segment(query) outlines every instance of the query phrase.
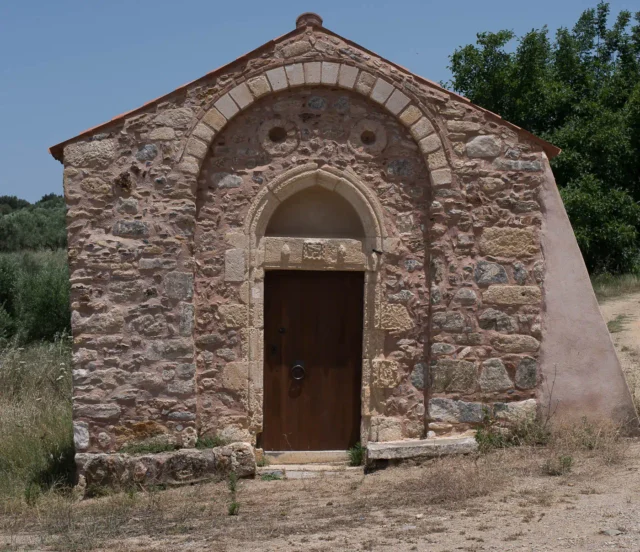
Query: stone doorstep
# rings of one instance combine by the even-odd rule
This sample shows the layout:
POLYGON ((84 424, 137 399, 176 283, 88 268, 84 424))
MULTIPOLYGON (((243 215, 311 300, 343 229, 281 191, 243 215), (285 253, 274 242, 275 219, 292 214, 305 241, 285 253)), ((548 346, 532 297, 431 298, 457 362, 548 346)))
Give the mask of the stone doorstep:
POLYGON ((256 473, 256 478, 266 474, 272 474, 277 475, 285 479, 301 479, 327 477, 332 477, 344 474, 350 472, 362 472, 363 468, 359 466, 349 466, 347 462, 333 462, 335 463, 317 464, 287 464, 273 465, 257 468, 256 473))
POLYGON ((420 457, 425 458, 437 457, 456 454, 468 454, 477 451, 478 447, 475 436, 468 433, 457 437, 439 437, 420 440, 393 441, 387 442, 370 442, 367 446, 367 463, 377 460, 400 460, 420 457))
POLYGON ((264 455, 270 464, 325 464, 337 462, 348 462, 349 459, 347 451, 337 450, 339 451, 265 451, 264 455))

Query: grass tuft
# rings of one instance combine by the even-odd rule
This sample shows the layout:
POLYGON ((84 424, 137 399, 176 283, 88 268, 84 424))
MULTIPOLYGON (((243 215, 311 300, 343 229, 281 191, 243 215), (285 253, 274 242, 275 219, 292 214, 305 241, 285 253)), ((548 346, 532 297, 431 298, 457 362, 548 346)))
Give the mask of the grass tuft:
POLYGON ((359 466, 363 465, 365 457, 366 448, 362 446, 360 442, 358 442, 348 450, 349 462, 350 466, 359 466))
POLYGON ((622 295, 636 292, 640 292, 640 274, 624 274, 620 275, 600 274, 592 277, 591 280, 596 296, 600 301, 617 297, 622 295))

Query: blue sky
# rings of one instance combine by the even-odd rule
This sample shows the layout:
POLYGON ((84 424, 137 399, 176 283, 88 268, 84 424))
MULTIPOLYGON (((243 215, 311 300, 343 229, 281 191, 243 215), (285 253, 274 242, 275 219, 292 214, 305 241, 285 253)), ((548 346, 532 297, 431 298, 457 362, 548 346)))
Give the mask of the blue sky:
MULTIPOLYGON (((510 29, 519 34, 547 24, 552 31, 561 26, 572 26, 584 9, 595 6, 598 0, 460 0, 446 2, 427 0, 368 0, 280 1, 152 0, 2 0, 0 8, 0 195, 15 195, 33 202, 48 192, 62 193, 62 166, 48 154, 48 147, 168 92, 293 29, 297 15, 309 10, 320 14, 328 28, 429 79, 437 81, 448 79, 448 57, 456 47, 475 41, 476 32, 510 29)), ((622 9, 639 10, 638 0, 610 1, 613 15, 622 9)))

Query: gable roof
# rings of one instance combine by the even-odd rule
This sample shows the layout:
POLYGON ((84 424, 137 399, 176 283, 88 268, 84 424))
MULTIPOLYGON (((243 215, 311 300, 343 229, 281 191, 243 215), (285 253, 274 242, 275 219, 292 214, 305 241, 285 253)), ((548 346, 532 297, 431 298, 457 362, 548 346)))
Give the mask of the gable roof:
POLYGON ((381 60, 391 66, 410 75, 422 83, 452 97, 456 100, 472 106, 499 121, 504 125, 522 134, 535 143, 541 146, 550 160, 560 153, 561 149, 526 130, 505 120, 499 115, 492 112, 473 103, 465 97, 447 89, 435 82, 420 76, 397 64, 384 58, 362 46, 322 26, 322 20, 318 15, 311 13, 304 13, 296 19, 297 28, 277 38, 273 39, 257 48, 191 82, 185 84, 164 95, 145 103, 139 107, 114 117, 110 120, 88 129, 73 137, 50 147, 49 151, 54 158, 62 163, 65 146, 77 140, 91 135, 129 116, 134 115, 154 105, 167 100, 192 86, 222 74, 235 65, 256 57, 279 43, 299 34, 303 34, 308 26, 312 26, 317 30, 341 40, 347 44, 381 60))

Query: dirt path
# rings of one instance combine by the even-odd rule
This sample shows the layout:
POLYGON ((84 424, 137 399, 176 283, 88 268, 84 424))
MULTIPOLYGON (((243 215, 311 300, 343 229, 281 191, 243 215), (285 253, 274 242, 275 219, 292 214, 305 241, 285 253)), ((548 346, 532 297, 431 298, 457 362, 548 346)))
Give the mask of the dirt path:
POLYGON ((636 399, 636 404, 640 404, 640 292, 601 302, 600 307, 603 315, 608 325, 630 388, 636 399))

